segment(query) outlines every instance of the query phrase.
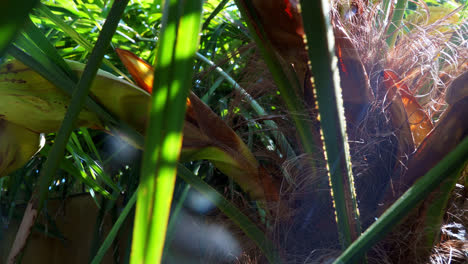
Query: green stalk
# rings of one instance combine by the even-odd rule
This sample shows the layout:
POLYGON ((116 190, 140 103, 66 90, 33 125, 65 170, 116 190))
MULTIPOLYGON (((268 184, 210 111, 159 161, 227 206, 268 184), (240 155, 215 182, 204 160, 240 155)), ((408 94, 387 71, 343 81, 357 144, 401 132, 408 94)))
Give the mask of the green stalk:
POLYGON ((103 257, 112 244, 126 218, 135 204, 137 196, 137 192, 134 192, 130 199, 123 210, 115 223, 104 241, 98 251, 96 255, 93 259, 91 263, 92 264, 96 264, 101 263, 103 257))
POLYGON ((131 263, 160 263, 163 251, 167 225, 175 182, 177 160, 178 160, 182 143, 182 129, 185 115, 186 99, 190 90, 193 71, 193 58, 198 47, 198 35, 201 24, 202 0, 189 1, 165 0, 163 4, 163 14, 162 25, 155 70, 155 76, 159 77, 154 79, 152 103, 143 159, 138 195, 133 238, 131 263))
POLYGON ((327 168, 331 185, 340 241, 343 249, 361 234, 353 177, 351 167, 351 161, 346 132, 346 126, 339 74, 334 48, 335 42, 333 35, 333 30, 329 20, 330 9, 327 0, 317 1, 301 0, 303 22, 305 29, 309 58, 311 65, 311 72, 314 77, 315 91, 320 117, 322 134, 324 141, 324 149, 327 161, 327 168))
POLYGON ((379 16, 379 21, 377 21, 377 25, 384 25, 384 23, 387 19, 388 20, 390 13, 390 9, 392 1, 390 0, 383 0, 382 3, 382 10, 383 14, 379 16))
POLYGON ((411 187, 388 209, 382 214, 378 221, 373 224, 352 244, 342 253, 340 257, 335 260, 334 264, 355 263, 378 241, 388 233, 419 203, 423 200, 442 183, 447 176, 455 172, 467 162, 468 152, 468 136, 463 141, 440 162, 421 178, 411 187))
MULTIPOLYGON (((234 89, 240 93, 246 100, 250 105, 255 112, 260 116, 267 116, 268 114, 252 96, 248 93, 230 76, 221 68, 219 67, 213 62, 201 54, 197 52, 196 54, 197 58, 201 60, 206 63, 212 67, 215 67, 215 71, 219 73, 226 81, 232 85, 234 89)), ((278 126, 274 121, 270 120, 265 120, 264 122, 272 131, 273 136, 277 139, 282 149, 286 150, 287 153, 286 158, 292 158, 296 157, 295 153, 294 151, 285 137, 279 130, 278 126)))
POLYGON ((387 34, 390 34, 390 36, 387 40, 387 45, 388 43, 389 48, 392 48, 395 44, 398 34, 397 30, 400 28, 403 17, 407 6, 407 1, 409 0, 398 0, 394 10, 392 19, 387 30, 387 34))

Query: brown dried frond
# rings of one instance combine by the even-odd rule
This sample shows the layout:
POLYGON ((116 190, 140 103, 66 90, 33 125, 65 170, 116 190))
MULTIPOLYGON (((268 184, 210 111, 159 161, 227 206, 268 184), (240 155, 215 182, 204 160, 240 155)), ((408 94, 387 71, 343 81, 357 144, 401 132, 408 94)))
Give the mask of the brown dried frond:
POLYGON ((463 177, 460 178, 459 184, 456 185, 452 195, 448 203, 448 208, 444 218, 444 223, 441 230, 440 242, 432 248, 432 253, 430 257, 430 263, 433 264, 464 263, 468 263, 468 191, 462 183, 468 175, 468 166, 464 171, 463 177))
POLYGON ((351 15, 343 17, 341 16, 336 8, 332 12, 332 21, 343 25, 359 55, 371 83, 372 88, 375 90, 377 79, 383 69, 383 65, 385 61, 385 55, 388 49, 385 41, 386 25, 378 25, 376 22, 381 14, 378 5, 369 4, 367 0, 353 0, 352 3, 356 9, 351 15))
POLYGON ((360 213, 361 221, 365 228, 375 221, 377 214, 378 205, 382 198, 381 195, 388 189, 393 188, 391 180, 396 171, 401 169, 401 164, 405 162, 406 157, 401 155, 398 151, 399 144, 397 135, 398 133, 391 123, 388 115, 379 101, 375 101, 369 108, 366 115, 361 123, 356 126, 348 128, 348 135, 350 135, 350 143, 353 170, 360 213))
POLYGON ((463 66, 468 60, 468 24, 464 21, 458 25, 445 25, 442 19, 436 22, 437 26, 433 24, 423 26, 415 25, 411 32, 401 36, 396 46, 388 53, 385 67, 397 73, 414 94, 423 108, 432 116, 438 112, 437 116, 445 109, 444 102, 445 91, 451 80, 465 70, 463 66), (444 30, 440 30, 441 25, 444 25, 444 30))
POLYGON ((433 253, 430 257, 429 263, 434 264, 463 264, 468 263, 468 241, 452 240, 448 240, 438 245, 433 249, 433 253))
POLYGON ((235 263, 238 264, 257 264, 266 263, 263 256, 257 252, 254 251, 249 254, 250 253, 245 252, 239 257, 235 263))

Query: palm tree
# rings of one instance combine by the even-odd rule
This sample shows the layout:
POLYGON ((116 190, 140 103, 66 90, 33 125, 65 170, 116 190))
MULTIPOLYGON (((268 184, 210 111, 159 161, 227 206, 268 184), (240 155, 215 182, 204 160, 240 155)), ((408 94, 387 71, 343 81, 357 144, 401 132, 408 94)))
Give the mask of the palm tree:
MULTIPOLYGON (((351 152, 362 226, 366 229, 395 199, 439 161, 466 136, 466 126, 452 127, 449 120, 454 116, 450 111, 458 112, 448 98, 444 103, 445 88, 450 84, 446 76, 460 76, 448 90, 453 91, 456 86, 461 90, 465 89, 466 62, 462 59, 456 63, 461 67, 454 67, 442 59, 438 61, 438 56, 455 42, 459 43, 465 41, 458 38, 464 29, 448 30, 441 33, 435 29, 442 26, 447 17, 425 27, 415 29, 407 35, 400 35, 395 43, 397 32, 392 32, 392 26, 401 23, 393 19, 391 24, 377 18, 383 15, 375 11, 376 7, 366 2, 354 1, 347 7, 335 2, 331 17, 335 38, 335 50, 338 61, 348 133, 351 143, 351 152), (455 140, 441 140, 450 131, 460 131, 455 140), (434 119, 439 119, 436 128, 431 132, 434 119), (446 110, 446 102, 451 106, 446 110), (447 46, 441 43, 448 40, 447 46)), ((305 28, 307 34, 307 19, 301 18, 295 1, 256 1, 251 7, 247 2, 239 1, 245 8, 265 46, 272 45, 284 60, 293 66, 298 79, 304 84, 296 92, 305 99, 305 106, 313 106, 317 103, 307 90, 314 87, 303 80, 309 75, 306 54, 301 38, 305 28)), ((403 225, 396 233, 404 233, 406 241, 397 235, 397 248, 406 258, 395 255, 393 260, 410 262, 425 258, 431 243, 423 240, 435 241, 434 229, 424 236, 422 230, 437 228, 425 226, 421 218, 427 217, 429 204, 434 202, 433 197, 428 199, 417 216, 412 216, 413 221, 406 220, 409 230, 403 225), (400 249, 403 243, 411 244, 410 253, 400 249)), ((336 241, 336 234, 316 236, 318 230, 334 230, 329 226, 325 227, 320 221, 315 228, 288 228, 298 233, 288 234, 292 241, 284 241, 285 247, 292 247, 295 255, 306 255, 319 245, 329 247, 324 240, 331 236, 331 241, 336 241)), ((312 219, 326 219, 323 212, 327 205, 318 205, 324 198, 317 198, 316 184, 305 201, 299 202, 299 209, 298 226, 304 227, 305 214, 312 219)), ((318 28, 307 35, 308 48, 313 51, 317 39, 322 39, 318 28)), ((313 72, 315 67, 326 67, 321 64, 314 64, 314 57, 310 57, 313 72)), ((333 214, 329 214, 324 223, 332 223, 333 214)), ((312 121, 317 114, 316 108, 310 111, 312 121)), ((460 55, 466 51, 462 49, 453 52, 460 55)), ((308 25, 316 25, 318 21, 310 20, 308 25)), ((460 110, 467 107, 461 104, 456 107, 460 110)), ((310 180, 314 175, 301 175, 310 180)), ((319 108, 328 107, 318 102, 319 108)), ((395 18, 399 10, 395 9, 395 18)), ((319 77, 315 76, 315 84, 319 77)))

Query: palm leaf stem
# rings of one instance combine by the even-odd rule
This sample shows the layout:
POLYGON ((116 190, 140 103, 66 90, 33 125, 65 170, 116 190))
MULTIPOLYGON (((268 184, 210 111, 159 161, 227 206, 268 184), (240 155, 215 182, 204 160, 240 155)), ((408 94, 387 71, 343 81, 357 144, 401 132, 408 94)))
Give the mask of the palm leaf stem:
POLYGON ((301 1, 303 23, 306 35, 306 40, 315 90, 320 118, 322 136, 324 143, 324 151, 326 155, 327 165, 338 227, 339 237, 343 248, 345 248, 360 235, 359 213, 357 207, 356 196, 354 186, 354 181, 351 168, 351 161, 346 132, 346 126, 340 81, 334 47, 335 43, 329 18, 330 8, 327 0, 321 1, 306 1, 301 1))

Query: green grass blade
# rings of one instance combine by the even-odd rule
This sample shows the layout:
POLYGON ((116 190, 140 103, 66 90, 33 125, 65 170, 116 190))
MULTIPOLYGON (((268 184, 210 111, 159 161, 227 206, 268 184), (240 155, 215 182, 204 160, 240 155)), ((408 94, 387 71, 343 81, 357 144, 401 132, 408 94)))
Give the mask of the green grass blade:
POLYGON ((198 191, 202 194, 214 204, 236 224, 245 232, 245 234, 251 238, 265 255, 269 262, 277 264, 282 262, 277 249, 268 237, 246 216, 233 204, 227 200, 213 188, 207 184, 184 166, 180 164, 178 166, 178 176, 180 177, 198 191))
POLYGON ((210 14, 206 20, 204 22, 202 26, 202 30, 206 30, 208 27, 212 19, 218 15, 224 8, 226 5, 230 0, 222 0, 214 10, 210 14))
POLYGON ((135 204, 137 196, 137 192, 134 192, 130 199, 123 210, 104 241, 98 251, 96 255, 93 259, 91 263, 92 264, 96 264, 101 263, 102 259, 112 244, 116 237, 123 223, 135 204))
MULTIPOLYGON (((98 184, 95 180, 91 178, 83 171, 74 166, 71 160, 69 159, 63 159, 60 164, 60 168, 65 171, 73 177, 84 183, 87 186, 92 189, 96 192, 101 194, 107 198, 108 199, 112 199, 112 198, 111 194, 98 184)), ((49 145, 45 145, 41 150, 40 152, 42 156, 46 157, 49 155, 51 147, 49 145)), ((71 149, 67 150, 71 151, 71 149)))
POLYGON ((64 75, 58 66, 52 64, 52 63, 47 57, 47 60, 42 60, 42 58, 46 58, 42 52, 31 42, 23 36, 19 36, 16 41, 16 42, 8 51, 9 54, 17 59, 29 67, 33 69, 43 77, 56 86, 60 88, 66 92, 71 95, 75 84, 71 79, 64 75), (36 51, 40 53, 34 52, 36 51))
MULTIPOLYGON (((3 190, 3 185, 5 181, 5 178, 0 178, 0 190, 3 190)), ((2 200, 2 192, 0 192, 0 200, 2 200)))
MULTIPOLYGON (((76 162, 83 166, 83 162, 86 166, 85 172, 86 170, 89 174, 93 175, 93 179, 103 182, 113 189, 114 193, 119 193, 121 190, 114 182, 111 178, 103 169, 100 163, 103 162, 98 162, 83 150, 83 148, 76 134, 73 131, 70 138, 71 140, 67 146, 67 148, 74 158, 76 162)), ((81 128, 80 131, 86 131, 87 137, 83 136, 88 146, 99 157, 97 150, 88 133, 86 128, 81 128)))
MULTIPOLYGON (((162 249, 163 245, 159 245, 160 249, 148 249, 149 234, 152 222, 157 220, 151 218, 153 209, 155 192, 156 179, 158 172, 156 172, 157 165, 159 161, 161 142, 164 138, 163 133, 163 119, 171 116, 165 116, 165 108, 167 104, 167 96, 172 76, 169 66, 172 63, 173 51, 176 41, 176 26, 177 24, 176 9, 174 0, 166 0, 163 5, 163 17, 162 26, 159 39, 160 39, 156 60, 155 75, 153 90, 152 103, 149 123, 146 135, 152 135, 146 138, 145 143, 145 152, 143 156, 140 180, 140 187, 138 190, 138 198, 136 207, 132 246, 131 264, 150 263, 146 259, 146 252, 152 250, 160 250, 162 256, 162 249), (163 64, 160 70, 158 64, 163 64), (157 70, 161 75, 156 75, 157 70)), ((158 223, 163 226, 167 226, 167 220, 158 223)), ((173 184, 169 183, 168 189, 172 192, 173 184)), ((155 263, 160 263, 161 259, 152 262, 155 263)), ((168 208, 165 208, 168 219, 168 208)), ((165 240, 162 236, 159 240, 165 240)))
POLYGON ((450 153, 440 162, 421 178, 411 187, 388 209, 384 212, 378 220, 373 224, 355 241, 342 253, 340 257, 335 260, 334 264, 354 263, 358 261, 373 245, 393 229, 415 206, 429 195, 432 191, 436 189, 447 176, 457 171, 464 164, 466 165, 468 154, 468 137, 464 137, 466 138, 450 153))
POLYGON ((87 98, 91 84, 98 70, 108 45, 116 29, 121 16, 129 0, 116 0, 113 5, 94 49, 86 66, 82 76, 75 88, 70 104, 49 155, 41 172, 39 183, 39 208, 41 208, 48 192, 48 188, 50 181, 57 170, 64 154, 65 148, 71 133, 74 128, 74 123, 78 116, 87 98))
POLYGON ((75 163, 80 165, 82 170, 81 173, 86 175, 89 174, 94 176, 93 178, 96 182, 97 178, 103 182, 117 192, 121 191, 120 189, 104 171, 100 165, 93 159, 81 149, 76 144, 70 143, 67 146, 67 150, 71 153, 75 160, 75 163), (83 161, 87 165, 85 166, 83 165, 83 161))
POLYGON ((335 41, 332 32, 332 27, 329 20, 330 7, 327 0, 316 1, 301 0, 303 22, 306 34, 308 51, 312 74, 314 76, 315 92, 317 100, 326 157, 336 215, 340 240, 344 249, 361 234, 353 178, 351 168, 351 159, 347 140, 342 93, 340 85, 339 73, 334 48, 335 41))
MULTIPOLYGON (((205 104, 210 105, 210 100, 214 97, 212 97, 214 93, 220 86, 225 79, 225 78, 221 76, 217 78, 205 94, 200 98, 205 104)), ((234 63, 233 65, 229 66, 229 68, 225 70, 222 70, 227 74, 228 74, 234 69, 235 65, 234 63)))
POLYGON ((21 34, 15 39, 14 45, 22 49, 33 56, 34 60, 44 68, 45 68, 47 72, 52 73, 54 80, 61 82, 67 82, 70 77, 68 77, 72 74, 70 69, 70 73, 65 72, 60 66, 52 61, 54 60, 49 57, 48 53, 46 53, 39 47, 29 38, 25 34, 21 34))
MULTIPOLYGON (((196 54, 197 58, 201 60, 206 63, 212 67, 215 67, 215 71, 219 73, 222 77, 234 87, 234 89, 240 93, 250 105, 255 112, 260 116, 267 116, 268 114, 252 96, 245 91, 232 77, 219 67, 213 62, 204 56, 197 52, 196 54)), ((272 129, 272 133, 274 137, 278 140, 279 144, 283 150, 286 150, 287 158, 292 158, 296 157, 295 153, 286 138, 279 130, 278 126, 274 121, 270 120, 266 120, 265 123, 268 127, 272 129)))
POLYGON ((24 18, 28 16, 28 14, 32 9, 39 1, 35 0, 5 0, 0 2, 0 58, 3 57, 4 53, 9 45, 25 22, 24 18))
POLYGON ((70 67, 60 55, 45 36, 36 26, 28 16, 24 30, 25 35, 32 40, 43 53, 48 55, 47 56, 50 60, 54 63, 60 67, 72 80, 77 81, 78 78, 74 75, 70 67))
POLYGON ((177 160, 179 156, 182 143, 182 129, 185 115, 186 99, 190 90, 193 71, 193 59, 198 46, 198 34, 200 30, 201 22, 202 0, 184 1, 168 0, 163 3, 163 20, 156 62, 153 90, 152 104, 150 112, 150 118, 144 152, 138 197, 133 238, 131 263, 160 263, 163 251, 167 225, 175 182, 177 160))
MULTIPOLYGON (((69 25, 62 20, 61 18, 56 15, 44 5, 40 4, 37 9, 41 15, 49 19, 65 33, 78 43, 80 45, 84 47, 87 51, 91 52, 93 49, 93 45, 77 32, 69 25)), ((104 58, 104 63, 117 73, 122 76, 131 83, 133 83, 131 79, 130 79, 116 67, 108 60, 104 58)))
POLYGON ((80 132, 81 132, 86 144, 88 147, 94 154, 98 160, 102 163, 102 159, 90 134, 87 128, 82 127, 81 129, 80 127, 80 132))

